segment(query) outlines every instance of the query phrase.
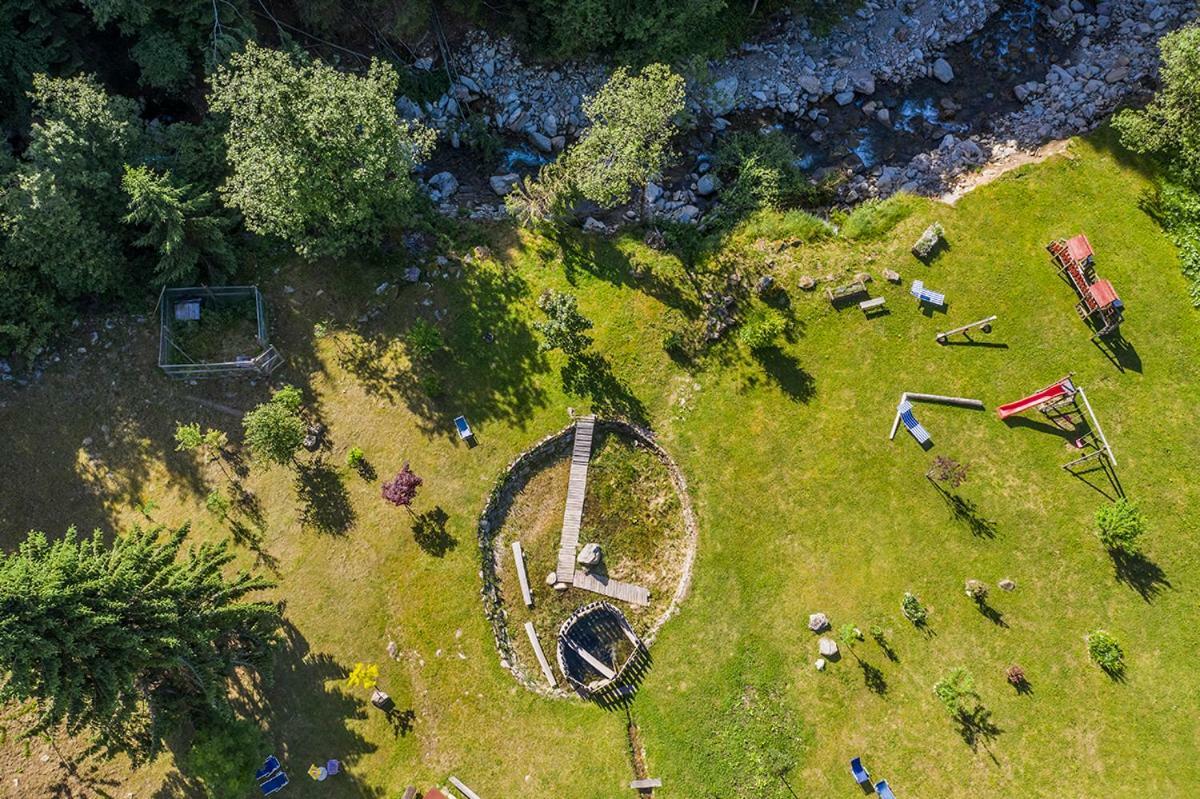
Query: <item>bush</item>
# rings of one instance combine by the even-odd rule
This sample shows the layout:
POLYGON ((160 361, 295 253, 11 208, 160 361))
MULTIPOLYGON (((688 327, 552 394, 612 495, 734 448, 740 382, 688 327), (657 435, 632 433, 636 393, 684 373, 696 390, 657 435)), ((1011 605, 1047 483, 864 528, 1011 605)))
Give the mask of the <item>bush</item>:
POLYGON ((1027 681, 1025 673, 1019 665, 1012 665, 1006 669, 1005 675, 1008 682, 1012 685, 1018 688, 1026 684, 1027 681))
POLYGON ((753 351, 765 349, 774 346, 787 329, 787 319, 778 311, 768 307, 758 307, 750 313, 737 334, 739 341, 753 351))
POLYGON ((927 610, 915 595, 910 592, 906 592, 903 596, 901 606, 902 613, 907 620, 919 627, 925 625, 927 618, 927 610))
POLYGON ((965 594, 979 604, 986 602, 988 591, 987 586, 981 581, 972 579, 968 579, 965 584, 965 594))
POLYGON ((428 359, 445 345, 440 331, 432 324, 423 319, 419 319, 414 322, 405 336, 405 341, 412 357, 416 359, 428 359))
POLYGON ((977 698, 973 676, 966 668, 958 667, 950 671, 934 685, 933 692, 943 704, 949 714, 955 717, 965 711, 965 700, 977 698))
POLYGON ((1086 636, 1086 641, 1090 658, 1103 670, 1111 675, 1121 674, 1124 670, 1123 651, 1116 639, 1108 631, 1101 629, 1097 629, 1086 636))
POLYGON ((1101 507, 1096 513, 1097 536, 1103 545, 1111 552, 1128 555, 1136 555, 1139 551, 1139 540, 1144 531, 1144 520, 1138 507, 1123 497, 1111 504, 1101 507))
POLYGON ((349 468, 358 469, 363 463, 365 459, 365 453, 360 447, 354 446, 347 452, 346 463, 349 468))
POLYGON ((919 259, 923 261, 929 258, 942 240, 944 236, 944 229, 940 223, 934 222, 924 230, 919 238, 912 248, 912 254, 919 259))

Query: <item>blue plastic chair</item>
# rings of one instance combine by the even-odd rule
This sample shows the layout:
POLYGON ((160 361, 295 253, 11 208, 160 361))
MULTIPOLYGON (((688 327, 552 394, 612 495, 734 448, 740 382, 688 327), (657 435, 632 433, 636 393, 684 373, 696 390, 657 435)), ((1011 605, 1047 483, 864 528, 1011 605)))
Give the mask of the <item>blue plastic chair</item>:
POLYGON ((265 797, 280 790, 287 785, 289 781, 287 776, 284 772, 280 771, 273 777, 260 785, 260 789, 265 797))
POLYGON ((280 764, 275 755, 271 755, 266 760, 262 768, 257 771, 254 778, 259 782, 271 776, 280 769, 280 764))
POLYGON ((883 780, 875 784, 875 789, 878 795, 883 799, 896 799, 886 780, 883 780))
POLYGON ((912 405, 908 400, 904 400, 898 406, 898 410, 901 419, 906 429, 911 433, 918 443, 923 445, 930 440, 929 434, 915 418, 912 405))
POLYGON ((864 785, 869 786, 870 782, 870 778, 868 773, 861 763, 861 758, 855 757, 850 762, 850 767, 852 774, 861 787, 864 785))

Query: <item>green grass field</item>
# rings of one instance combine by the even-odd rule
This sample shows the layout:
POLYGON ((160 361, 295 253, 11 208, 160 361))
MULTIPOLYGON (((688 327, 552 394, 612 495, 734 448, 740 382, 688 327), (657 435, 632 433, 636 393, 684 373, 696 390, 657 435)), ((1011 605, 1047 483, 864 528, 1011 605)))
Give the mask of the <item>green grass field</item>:
MULTIPOLYGON (((1016 171, 948 206, 917 199, 892 231, 857 221, 859 235, 781 248, 758 237, 812 236, 807 221, 769 218, 729 236, 726 253, 753 277, 768 268, 791 298, 793 339, 777 351, 754 355, 730 343, 690 370, 661 351, 663 314, 697 304, 680 264, 631 238, 608 242, 571 236, 558 244, 500 227, 458 247, 487 243, 496 257, 448 278, 377 295, 374 288, 406 264, 287 265, 265 281, 278 347, 290 361, 275 377, 298 385, 331 434, 327 465, 299 485, 292 469, 253 467, 246 480, 262 510, 241 520, 262 539, 242 547, 245 562, 274 572, 290 625, 273 686, 246 701, 295 779, 287 797, 397 797, 408 783, 426 787, 455 774, 485 796, 631 797, 627 723, 636 722, 650 775, 663 778, 662 798, 861 796, 846 767, 856 754, 901 797, 1185 796, 1200 780, 1200 766, 1185 754, 1200 748, 1200 672, 1195 667, 1198 558, 1197 324, 1171 244, 1137 205, 1148 180, 1099 139, 1076 142, 1066 156, 1016 171), (567 407, 644 416, 687 475, 701 528, 692 592, 652 649, 653 666, 627 714, 532 695, 501 669, 481 607, 475 520, 494 481, 515 454, 567 423, 567 407), (991 409, 1074 371, 1117 454, 1119 484, 1150 521, 1143 563, 1120 576, 1095 537, 1092 516, 1115 488, 1100 472, 1076 479, 1059 467, 1074 455, 1067 438, 1036 420, 1005 426, 990 412, 918 405, 935 446, 926 454, 904 433, 886 438, 902 390, 979 397, 991 409), (1093 346, 1043 248, 1050 239, 1083 231, 1092 239, 1100 275, 1111 278, 1129 307, 1119 359, 1093 346), (536 297, 546 286, 576 292, 602 357, 564 392, 561 354, 538 352, 536 297), (969 747, 932 693, 933 683, 954 666, 967 666, 999 732, 969 747), (797 288, 800 276, 870 272, 891 313, 871 320, 797 288), (820 673, 808 613, 888 631, 893 658, 869 638, 820 673), (438 548, 414 540, 414 518, 379 499, 379 485, 406 461, 426 480, 413 511, 438 526, 438 548), (395 728, 342 681, 356 660, 380 663, 382 685, 411 716, 395 728), (414 372, 399 341, 413 320, 443 309, 447 351, 414 372), (1088 661, 1083 636, 1099 626, 1114 632, 1126 652, 1126 677, 1114 681, 1088 661), (958 515, 924 476, 934 454, 968 464, 958 515), (985 346, 937 346, 935 332, 994 313, 1000 317, 985 346), (907 249, 931 220, 944 224, 950 248, 926 267, 907 249), (913 277, 948 295, 948 313, 920 313, 906 290, 913 277), (930 607, 929 631, 917 631, 898 612, 906 589, 930 607), (340 757, 348 771, 320 785, 303 776, 309 763, 340 757), (347 449, 361 445, 379 477, 370 482, 343 466, 347 449), (968 577, 991 584, 989 619, 962 592, 968 577), (1022 665, 1032 690, 1019 696, 1004 680, 1006 666, 1022 665), (450 420, 464 412, 480 446, 461 445, 450 420), (427 400, 419 370, 439 374, 445 397, 427 400), (902 288, 881 281, 885 266, 904 275, 902 288), (994 588, 1006 576, 1018 584, 1011 594, 994 588)), ((204 510, 204 494, 225 479, 217 468, 171 450, 175 422, 196 420, 238 433, 238 419, 195 398, 245 411, 268 395, 264 383, 173 384, 155 371, 153 323, 105 331, 86 355, 70 352, 32 389, 1 388, 0 527, 10 548, 27 529, 116 528, 144 520, 136 505, 153 499, 152 519, 174 525, 191 518, 197 538, 226 535, 229 527, 204 510)), ((169 755, 132 774, 120 763, 93 764, 67 776, 42 741, 27 755, 11 735, 0 753, 8 796, 46 795, 59 783, 80 795, 193 796, 195 788, 169 755)))

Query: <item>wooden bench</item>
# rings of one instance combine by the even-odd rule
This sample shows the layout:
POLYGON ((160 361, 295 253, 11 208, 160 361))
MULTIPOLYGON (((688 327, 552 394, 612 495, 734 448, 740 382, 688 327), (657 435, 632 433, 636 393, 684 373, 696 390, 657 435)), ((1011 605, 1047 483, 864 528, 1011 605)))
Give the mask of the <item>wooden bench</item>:
POLYGON ((881 296, 862 301, 857 306, 866 314, 874 310, 882 308, 885 304, 886 298, 881 296))
POLYGON ((866 293, 867 289, 865 283, 861 281, 857 281, 842 286, 832 287, 827 287, 825 293, 828 300, 835 305, 842 301, 866 293))

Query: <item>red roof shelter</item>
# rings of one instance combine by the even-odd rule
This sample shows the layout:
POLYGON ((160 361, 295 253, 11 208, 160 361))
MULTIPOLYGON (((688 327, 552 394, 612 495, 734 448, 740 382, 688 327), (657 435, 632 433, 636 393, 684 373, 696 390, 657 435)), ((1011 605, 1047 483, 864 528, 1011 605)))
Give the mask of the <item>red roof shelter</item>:
POLYGON ((1097 279, 1094 267, 1094 255, 1090 242, 1084 234, 1079 234, 1068 240, 1056 240, 1047 247, 1059 269, 1059 273, 1074 287, 1080 299, 1075 308, 1082 319, 1095 324, 1096 336, 1103 336, 1117 329, 1122 320, 1124 306, 1110 281, 1106 279, 1097 279))
POLYGON ((1082 263, 1090 262, 1094 255, 1093 250, 1085 234, 1080 234, 1066 241, 1066 248, 1069 255, 1076 261, 1082 263))

